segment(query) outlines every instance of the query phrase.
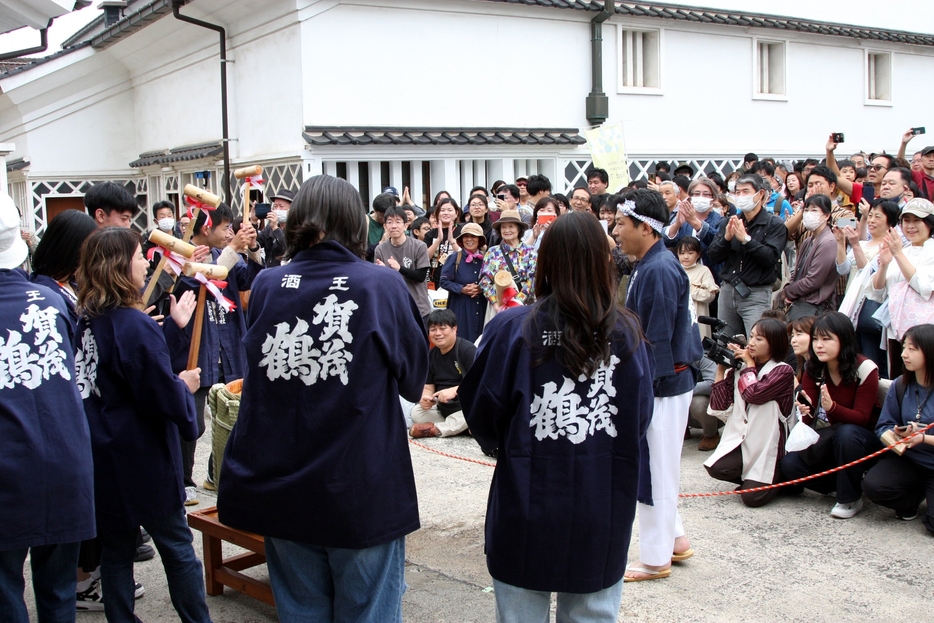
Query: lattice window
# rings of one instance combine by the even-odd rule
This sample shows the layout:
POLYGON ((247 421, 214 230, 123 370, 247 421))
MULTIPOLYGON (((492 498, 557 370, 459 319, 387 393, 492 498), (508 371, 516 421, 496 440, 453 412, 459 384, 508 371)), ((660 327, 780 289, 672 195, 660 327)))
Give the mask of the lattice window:
MULTIPOLYGON (((298 191, 303 181, 302 166, 300 162, 279 164, 264 164, 260 162, 263 167, 263 178, 265 182, 262 187, 263 197, 268 199, 269 194, 284 189, 298 191)), ((241 195, 242 182, 236 179, 231 171, 230 185, 233 197, 231 207, 235 215, 241 215, 243 202, 241 195)), ((222 169, 218 171, 218 176, 223 176, 222 169)))
MULTIPOLYGON (((694 159, 683 161, 664 160, 675 168, 683 164, 691 166, 694 171, 694 178, 717 173, 724 177, 742 165, 742 157, 722 158, 694 159)), ((586 172, 593 163, 589 160, 569 160, 564 167, 565 177, 565 193, 576 187, 583 187, 587 185, 586 172)), ((629 163, 630 180, 648 179, 650 172, 654 172, 656 164, 663 160, 650 159, 631 159, 629 163)))
MULTIPOLYGON (((40 237, 46 230, 48 223, 44 200, 46 196, 84 196, 93 184, 109 181, 113 182, 124 187, 137 198, 138 205, 142 201, 144 206, 149 203, 147 197, 138 193, 140 179, 113 179, 109 180, 49 180, 36 182, 26 182, 31 187, 29 191, 32 202, 32 218, 34 225, 34 230, 40 237)), ((149 218, 148 211, 144 208, 135 214, 130 226, 141 233, 149 227, 149 218)))

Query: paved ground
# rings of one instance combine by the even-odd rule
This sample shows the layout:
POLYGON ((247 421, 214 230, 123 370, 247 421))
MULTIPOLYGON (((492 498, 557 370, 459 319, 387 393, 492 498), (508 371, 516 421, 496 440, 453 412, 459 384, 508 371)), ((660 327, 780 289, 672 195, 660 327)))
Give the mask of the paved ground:
MULTIPOLYGON (((670 579, 626 585, 619 621, 638 623, 671 622, 824 621, 931 621, 934 542, 918 521, 897 522, 890 511, 867 504, 867 509, 850 521, 834 520, 828 514, 835 500, 807 492, 800 497, 780 497, 762 509, 746 509, 736 497, 683 500, 681 512, 697 556, 676 568, 670 579)), ((477 623, 494 621, 494 600, 483 554, 483 518, 492 468, 435 454, 410 445, 417 478, 422 529, 410 536, 407 543, 407 590, 402 607, 407 623, 477 623)), ((170 602, 159 558, 136 565, 136 578, 146 586, 146 595, 137 602, 137 615, 147 623, 178 621, 170 602)), ((215 623, 246 623, 276 621, 274 609, 228 589, 223 596, 207 598, 215 623)), ((681 491, 694 492, 725 490, 706 475, 701 463, 710 454, 697 452, 697 438, 684 443, 681 491)), ((429 447, 480 460, 486 460, 470 437, 425 440, 429 447)), ((203 475, 209 444, 200 443, 195 473, 203 475)), ((104 622, 103 613, 79 613, 78 623, 104 622)), ((202 491, 202 507, 214 505, 213 495, 202 491)), ((637 555, 637 529, 630 558, 637 555)), ((196 532, 196 549, 201 552, 201 540, 196 532)), ((256 577, 266 576, 261 567, 256 577)))

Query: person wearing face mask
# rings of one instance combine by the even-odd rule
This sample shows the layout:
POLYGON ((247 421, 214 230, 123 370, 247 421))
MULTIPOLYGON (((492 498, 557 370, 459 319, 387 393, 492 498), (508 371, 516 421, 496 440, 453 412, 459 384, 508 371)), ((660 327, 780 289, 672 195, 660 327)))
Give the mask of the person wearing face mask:
POLYGON ((709 258, 722 266, 719 272, 721 289, 718 304, 718 317, 729 325, 731 333, 747 335, 752 326, 771 305, 772 285, 780 273, 779 259, 785 247, 788 232, 781 218, 763 208, 770 194, 771 188, 765 180, 758 175, 750 174, 738 178, 735 190, 735 202, 740 214, 724 221, 707 251, 709 258))
POLYGON ((702 263, 709 268, 714 278, 717 278, 720 266, 709 257, 708 249, 725 221, 713 208, 713 202, 719 195, 719 189, 713 181, 705 177, 701 177, 692 181, 688 188, 689 201, 681 202, 673 221, 666 227, 664 239, 667 248, 675 248, 684 237, 694 237, 700 242, 702 263))
POLYGON ((836 306, 836 284, 838 277, 836 266, 837 243, 833 231, 828 222, 831 212, 831 202, 825 195, 813 195, 805 201, 802 220, 804 228, 813 234, 801 247, 792 277, 782 292, 785 302, 789 307, 786 313, 788 320, 794 320, 807 316, 816 316, 825 311, 833 311, 836 306))
POLYGON ((292 190, 282 189, 270 198, 272 202, 271 210, 266 218, 266 226, 257 234, 257 241, 265 252, 265 267, 272 267, 281 265, 281 257, 285 251, 285 235, 284 230, 288 214, 288 210, 295 196, 292 190))
MULTIPOLYGON (((171 201, 160 201, 153 206, 152 210, 155 227, 149 231, 158 230, 170 235, 176 236, 175 227, 175 215, 176 207, 171 201)), ((154 250, 156 245, 148 240, 149 237, 148 232, 144 237, 142 248, 145 257, 153 264, 152 269, 154 270, 158 257, 153 258, 154 250)))

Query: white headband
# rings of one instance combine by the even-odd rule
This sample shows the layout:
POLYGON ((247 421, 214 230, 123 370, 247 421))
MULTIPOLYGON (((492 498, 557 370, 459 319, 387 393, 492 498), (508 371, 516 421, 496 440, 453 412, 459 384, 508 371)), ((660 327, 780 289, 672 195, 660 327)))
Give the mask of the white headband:
POLYGON ((639 214, 635 212, 635 203, 631 200, 627 200, 617 206, 619 212, 625 215, 645 223, 658 233, 662 235, 665 226, 659 221, 650 217, 639 214))

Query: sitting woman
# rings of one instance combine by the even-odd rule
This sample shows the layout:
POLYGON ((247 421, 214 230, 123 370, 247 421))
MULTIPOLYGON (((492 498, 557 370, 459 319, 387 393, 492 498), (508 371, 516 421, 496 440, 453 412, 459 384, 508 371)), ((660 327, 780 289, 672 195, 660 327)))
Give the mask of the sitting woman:
MULTIPOLYGON (((788 348, 788 332, 783 322, 771 318, 763 318, 751 328, 749 343, 745 349, 733 348, 734 356, 745 365, 736 373, 722 364, 718 365, 716 380, 711 389, 709 412, 726 422, 721 440, 716 451, 704 464, 711 477, 739 484, 741 490, 764 486, 781 481, 779 463, 784 453, 787 417, 793 408, 794 370, 783 360, 788 348)), ((748 507, 763 506, 774 498, 779 489, 740 494, 743 502, 748 507)))
POLYGON ((930 430, 923 435, 914 434, 934 421, 934 401, 929 400, 934 390, 934 325, 922 324, 907 330, 903 343, 902 358, 905 374, 893 383, 887 395, 876 429, 877 434, 882 435, 891 430, 899 438, 910 437, 906 443, 907 449, 902 456, 889 451, 867 474, 862 484, 867 497, 876 504, 895 510, 897 518, 907 521, 916 518, 920 503, 927 497, 927 512, 922 522, 929 532, 934 533, 934 433, 930 430))
MULTIPOLYGON (((94 466, 94 490, 98 537, 101 542, 101 580, 107 621, 135 621, 133 563, 137 553, 137 536, 140 525, 150 534, 161 555, 173 606, 183 621, 208 623, 210 619, 206 603, 202 567, 192 547, 192 535, 186 520, 179 436, 189 441, 197 438, 198 427, 193 393, 200 387, 200 368, 175 373, 163 333, 155 320, 142 312, 141 294, 149 264, 142 253, 139 236, 127 228, 107 227, 91 234, 83 245, 77 274, 79 323, 77 327, 76 384, 82 396, 91 437, 94 466)), ((173 306, 172 318, 180 328, 186 326, 194 309, 193 295, 173 306)))
MULTIPOLYGON (((812 328, 809 356, 802 382, 802 390, 797 396, 797 405, 803 421, 817 429, 819 440, 804 450, 788 453, 781 462, 781 470, 786 479, 803 478, 848 463, 878 450, 881 446, 873 431, 877 415, 878 369, 872 361, 857 353, 855 330, 850 319, 840 312, 830 312, 817 318, 812 328)), ((805 487, 826 494, 836 490, 837 502, 830 513, 832 517, 846 519, 855 516, 863 507, 861 482, 865 472, 873 463, 869 462, 805 483, 805 487)))
POLYGON ((479 224, 467 222, 455 239, 460 248, 456 253, 448 257, 441 274, 441 287, 448 291, 448 307, 457 317, 458 336, 470 342, 475 342, 482 332, 487 306, 487 301, 480 289, 479 283, 483 260, 483 249, 486 245, 486 238, 479 224))
POLYGON ((788 325, 790 336, 790 345, 793 353, 796 359, 796 379, 799 384, 803 377, 806 365, 810 355, 810 337, 812 328, 816 319, 814 316, 805 316, 789 323, 788 325))

